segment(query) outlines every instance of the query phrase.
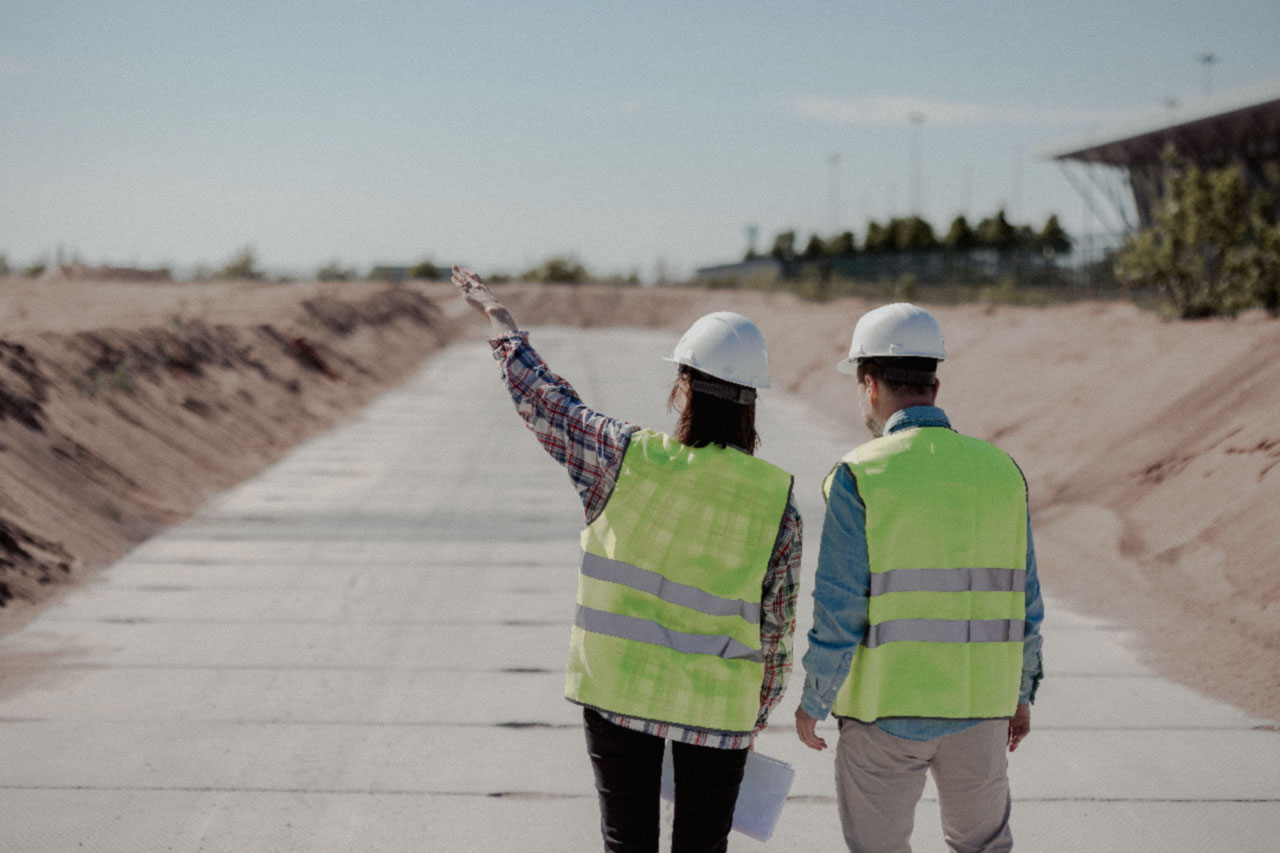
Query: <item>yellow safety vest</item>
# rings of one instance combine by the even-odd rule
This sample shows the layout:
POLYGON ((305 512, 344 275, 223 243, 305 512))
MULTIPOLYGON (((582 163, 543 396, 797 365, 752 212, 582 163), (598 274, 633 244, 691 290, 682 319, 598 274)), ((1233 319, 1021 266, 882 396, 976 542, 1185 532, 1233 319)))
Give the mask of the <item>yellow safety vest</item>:
MULTIPOLYGON (((1015 711, 1020 687, 1025 610, 1027 502, 1025 480, 1015 463, 995 446, 939 426, 906 429, 862 445, 844 458, 866 509, 866 533, 870 571, 867 631, 833 706, 834 713, 867 722, 886 717, 921 717, 966 719, 1010 717, 1015 711)), ((828 498, 834 470, 823 485, 828 498)))
POLYGON ((712 446, 693 448, 653 430, 640 430, 632 436, 615 486, 602 513, 582 532, 583 559, 566 676, 566 697, 577 703, 623 715, 714 731, 751 732, 757 719, 763 668, 760 638, 762 586, 790 494, 791 475, 744 452, 712 446))

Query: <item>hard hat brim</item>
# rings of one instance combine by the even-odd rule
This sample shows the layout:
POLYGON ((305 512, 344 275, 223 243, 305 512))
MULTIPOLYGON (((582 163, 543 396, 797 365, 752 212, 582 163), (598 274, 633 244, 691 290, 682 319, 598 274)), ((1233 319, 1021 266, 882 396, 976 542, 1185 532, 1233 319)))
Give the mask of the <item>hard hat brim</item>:
POLYGON ((836 364, 836 369, 842 373, 856 376, 858 364, 857 359, 851 358, 847 358, 836 364))
POLYGON ((710 375, 729 383, 757 390, 768 390, 772 388, 771 383, 767 380, 760 384, 746 384, 722 377, 713 372, 682 359, 670 356, 663 356, 662 360, 674 364, 686 366, 710 375))

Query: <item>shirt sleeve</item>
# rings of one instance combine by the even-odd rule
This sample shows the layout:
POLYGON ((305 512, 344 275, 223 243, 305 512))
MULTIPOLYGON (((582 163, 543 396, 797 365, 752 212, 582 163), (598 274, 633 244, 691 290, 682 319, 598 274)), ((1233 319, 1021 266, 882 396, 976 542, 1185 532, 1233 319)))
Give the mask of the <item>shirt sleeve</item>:
POLYGON ((1025 597, 1025 630, 1023 644, 1023 660, 1019 704, 1032 703, 1043 676, 1041 624, 1044 616, 1044 606, 1038 579, 1036 560, 1030 522, 1028 517, 1027 534, 1026 580, 1025 597))
POLYGON ((784 695, 791 671, 802 548, 802 520, 793 498, 790 494, 762 588, 762 614, 760 633, 764 670, 760 694, 760 706, 755 731, 759 732, 766 726, 768 716, 784 695))
POLYGON ((624 421, 609 417, 586 406, 568 382, 552 372, 529 342, 527 331, 508 332, 490 341, 495 358, 501 366, 504 381, 520 416, 550 456, 565 467, 581 498, 586 519, 589 523, 602 511, 616 481, 630 438, 638 427, 624 421))
POLYGON ((865 528, 867 510, 857 492, 854 476, 842 463, 835 473, 827 504, 814 587, 814 624, 808 635, 809 647, 802 661, 806 677, 800 706, 815 719, 826 718, 849 671, 857 645, 862 641, 868 622, 867 608, 869 595, 870 571, 865 528))

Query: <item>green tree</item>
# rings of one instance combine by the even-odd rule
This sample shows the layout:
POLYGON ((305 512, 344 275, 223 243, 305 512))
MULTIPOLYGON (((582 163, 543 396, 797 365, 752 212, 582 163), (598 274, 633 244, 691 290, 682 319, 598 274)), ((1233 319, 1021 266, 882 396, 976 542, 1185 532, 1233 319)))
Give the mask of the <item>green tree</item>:
POLYGON ((265 273, 257 267, 257 261, 254 249, 250 245, 246 245, 230 259, 226 265, 215 274, 215 278, 235 280, 260 280, 265 277, 265 273))
POLYGON ((1016 250, 1025 253, 1036 252, 1039 248, 1039 235, 1030 225, 1024 224, 1014 226, 1014 236, 1013 245, 1016 250))
POLYGON ((795 243, 796 235, 794 230, 787 230, 776 235, 769 254, 774 257, 784 261, 794 259, 796 255, 795 250, 795 243))
POLYGON ((1009 252, 1015 248, 1017 240, 1017 233, 1014 227, 1007 220, 1005 212, 1002 208, 995 216, 984 218, 975 230, 975 234, 979 246, 1003 252, 1009 252))
POLYGON ((408 269, 409 278, 427 280, 437 280, 441 278, 441 271, 437 265, 431 259, 425 259, 408 269))
POLYGON ((352 281, 356 279, 357 275, 356 271, 352 268, 343 267, 339 261, 336 259, 326 265, 318 269, 316 275, 317 280, 322 281, 352 281))
POLYGON ((812 234, 801 256, 807 260, 815 260, 825 257, 828 253, 827 247, 825 243, 819 235, 812 234))
POLYGON ((903 218, 895 218, 890 225, 892 233, 892 245, 897 251, 910 252, 926 251, 938 247, 938 242, 931 225, 925 220, 917 215, 903 218))
POLYGON ((831 239, 827 244, 827 253, 833 256, 843 255, 846 256, 856 254, 856 247, 854 235, 851 231, 844 231, 831 239))
POLYGON ((1152 286, 1164 294, 1179 317, 1188 318, 1233 314, 1248 307, 1263 306, 1274 314, 1280 311, 1280 241, 1273 199, 1261 192, 1251 195, 1241 171, 1233 166, 1208 171, 1181 161, 1171 152, 1167 152, 1163 199, 1154 212, 1153 224, 1130 239, 1120 252, 1116 266, 1117 276, 1130 285, 1152 286))
POLYGON ((883 226, 873 221, 868 223, 867 232, 864 244, 864 252, 875 253, 891 250, 894 246, 894 232, 892 227, 883 226))
POLYGON ((1062 227, 1056 214, 1051 214, 1046 220, 1043 227, 1037 236, 1037 245, 1046 257, 1051 258, 1071 252, 1072 246, 1071 238, 1062 227))
POLYGON ((528 270, 520 276, 523 280, 552 283, 568 283, 573 284, 586 282, 590 280, 590 275, 584 266, 575 258, 571 256, 554 256, 547 259, 538 267, 528 270))
POLYGON ((943 245, 949 250, 963 252, 976 247, 977 239, 965 216, 959 214, 952 222, 942 241, 943 245))
POLYGON ((1254 234, 1254 242, 1240 249, 1238 261, 1255 305, 1265 308, 1271 316, 1280 316, 1280 222, 1276 222, 1276 207, 1269 193, 1256 193, 1250 208, 1250 226, 1254 234))

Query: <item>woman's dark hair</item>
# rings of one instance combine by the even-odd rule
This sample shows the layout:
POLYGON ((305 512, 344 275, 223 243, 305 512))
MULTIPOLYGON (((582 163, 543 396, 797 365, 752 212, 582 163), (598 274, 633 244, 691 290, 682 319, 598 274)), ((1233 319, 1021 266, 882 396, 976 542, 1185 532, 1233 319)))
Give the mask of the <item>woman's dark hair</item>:
POLYGON ((752 455, 761 442, 755 428, 755 402, 739 403, 697 390, 692 385, 693 380, 722 386, 727 390, 736 391, 744 387, 724 381, 685 365, 680 365, 679 373, 668 400, 668 408, 674 408, 679 393, 683 387, 687 395, 687 403, 681 410, 674 436, 683 444, 694 447, 703 447, 712 444, 722 447, 733 446, 752 455))

